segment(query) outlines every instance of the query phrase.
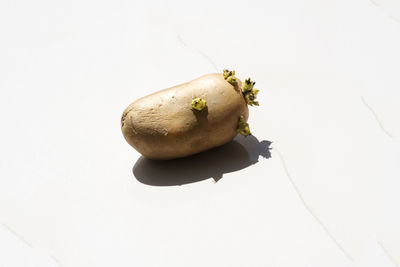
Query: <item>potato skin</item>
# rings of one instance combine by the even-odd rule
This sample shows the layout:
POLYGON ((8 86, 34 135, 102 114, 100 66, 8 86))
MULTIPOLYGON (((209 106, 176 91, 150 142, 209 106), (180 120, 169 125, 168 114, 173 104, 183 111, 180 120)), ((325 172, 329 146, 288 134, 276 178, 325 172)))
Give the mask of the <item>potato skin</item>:
POLYGON ((152 159, 163 160, 183 157, 225 144, 233 139, 237 133, 238 118, 242 115, 247 122, 249 111, 241 91, 241 83, 239 79, 236 84, 232 85, 225 80, 222 74, 215 73, 202 76, 192 81, 169 88, 138 99, 127 107, 123 113, 121 120, 122 132, 127 142, 145 157, 152 159), (207 101, 207 108, 200 111, 192 109, 191 102, 194 97, 199 97, 207 101))

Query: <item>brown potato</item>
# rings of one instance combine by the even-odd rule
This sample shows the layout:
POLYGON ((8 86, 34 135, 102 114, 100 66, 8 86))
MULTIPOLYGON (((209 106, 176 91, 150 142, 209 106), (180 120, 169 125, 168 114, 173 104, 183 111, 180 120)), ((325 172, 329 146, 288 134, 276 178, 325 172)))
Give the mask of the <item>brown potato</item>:
POLYGON ((225 80, 223 74, 207 74, 190 82, 165 89, 139 99, 128 106, 123 113, 121 121, 122 132, 128 143, 144 156, 151 159, 170 159, 182 157, 197 153, 215 147, 222 145, 232 140, 238 133, 238 123, 240 116, 243 116, 243 124, 247 121, 249 113, 248 107, 241 89, 242 82, 238 79, 232 84, 225 80), (190 105, 195 97, 206 101, 207 107, 201 110, 197 110, 190 105))

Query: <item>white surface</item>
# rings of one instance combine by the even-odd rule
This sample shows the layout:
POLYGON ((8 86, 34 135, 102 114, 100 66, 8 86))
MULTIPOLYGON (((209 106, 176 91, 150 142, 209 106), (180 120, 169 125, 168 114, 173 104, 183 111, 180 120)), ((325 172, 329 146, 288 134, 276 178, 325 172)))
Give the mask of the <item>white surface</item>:
POLYGON ((19 237, 11 238, 12 231, 32 245, 32 250, 49 255, 40 266, 51 266, 58 261, 64 267, 115 266, 393 266, 400 263, 400 145, 400 92, 400 30, 398 1, 338 0, 316 1, 198 1, 159 1, 7 1, 0 2, 0 118, 1 124, 0 155, 0 221, 13 230, 0 229, 0 266, 33 266, 34 256, 19 237), (240 78, 253 77, 260 90, 260 107, 251 109, 250 121, 254 138, 238 138, 237 142, 217 151, 228 158, 218 158, 212 153, 184 161, 186 170, 175 165, 150 169, 124 140, 120 131, 120 114, 131 101, 150 93, 217 70, 234 68, 240 78), (273 141, 270 158, 258 157, 266 140, 273 141), (152 176, 150 180, 134 177, 132 170, 136 162, 136 173, 152 176), (183 186, 153 186, 148 184, 176 183, 184 180, 183 186), (25 264, 8 254, 33 259, 25 264), (217 183, 210 177, 225 173, 217 183), (188 176, 190 167, 196 175, 188 176))
POLYGON ((40 251, 40 249, 35 248, 10 228, 4 224, 0 224, 0 250, 1 248, 0 266, 9 267, 19 267, 23 266, 38 267, 56 267, 60 265, 60 264, 55 258, 50 256, 44 251, 40 251))

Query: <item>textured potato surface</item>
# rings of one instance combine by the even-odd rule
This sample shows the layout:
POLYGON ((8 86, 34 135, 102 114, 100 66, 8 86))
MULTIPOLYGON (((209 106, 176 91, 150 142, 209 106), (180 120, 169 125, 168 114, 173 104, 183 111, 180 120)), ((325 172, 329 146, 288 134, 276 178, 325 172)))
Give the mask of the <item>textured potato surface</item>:
POLYGON ((128 106, 123 113, 121 121, 122 132, 127 142, 145 157, 153 159, 170 159, 182 157, 197 153, 226 143, 232 140, 237 133, 238 118, 242 115, 247 122, 249 111, 241 91, 241 81, 239 80, 233 85, 227 82, 221 74, 208 74, 189 82, 166 89, 157 92, 139 99, 128 106), (200 111, 192 108, 191 103, 194 98, 204 99, 207 103, 207 107, 200 111))

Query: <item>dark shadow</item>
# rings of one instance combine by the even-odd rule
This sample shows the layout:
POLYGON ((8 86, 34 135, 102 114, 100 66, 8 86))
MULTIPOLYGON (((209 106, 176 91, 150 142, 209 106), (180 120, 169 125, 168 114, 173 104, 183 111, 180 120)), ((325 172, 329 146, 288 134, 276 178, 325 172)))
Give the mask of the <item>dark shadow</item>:
POLYGON ((245 137, 238 135, 234 140, 224 145, 198 154, 183 158, 165 161, 160 161, 152 160, 142 157, 138 159, 133 168, 133 173, 137 180, 144 184, 156 186, 166 186, 181 185, 201 181, 213 177, 216 182, 223 177, 223 174, 236 171, 247 167, 258 162, 259 155, 265 158, 271 158, 270 147, 271 142, 266 140, 259 142, 256 137, 252 136, 245 137))

